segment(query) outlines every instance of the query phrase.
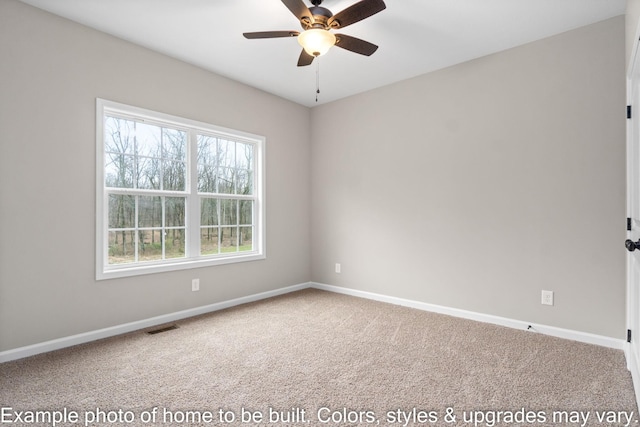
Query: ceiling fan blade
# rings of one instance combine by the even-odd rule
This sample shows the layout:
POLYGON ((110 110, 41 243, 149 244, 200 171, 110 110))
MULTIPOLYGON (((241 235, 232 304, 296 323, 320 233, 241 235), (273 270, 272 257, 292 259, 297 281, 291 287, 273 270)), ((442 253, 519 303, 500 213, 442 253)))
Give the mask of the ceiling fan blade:
POLYGON ((313 14, 311 13, 309 9, 302 0, 282 0, 283 4, 301 21, 305 19, 311 24, 315 23, 314 22, 313 14))
POLYGON ((315 57, 309 54, 303 49, 302 50, 297 65, 298 66, 307 66, 311 64, 315 58, 315 57))
POLYGON ((383 0, 362 0, 345 9, 328 19, 327 24, 333 28, 343 28, 354 23, 358 22, 375 14, 385 9, 386 6, 383 0))
POLYGON ((336 42, 335 46, 357 53, 367 56, 372 55, 378 48, 378 46, 369 42, 350 36, 342 34, 335 34, 336 38, 336 42))
POLYGON ((295 31, 265 31, 263 32, 251 32, 243 33, 243 36, 248 39, 276 38, 281 37, 294 37, 299 35, 299 32, 295 31))

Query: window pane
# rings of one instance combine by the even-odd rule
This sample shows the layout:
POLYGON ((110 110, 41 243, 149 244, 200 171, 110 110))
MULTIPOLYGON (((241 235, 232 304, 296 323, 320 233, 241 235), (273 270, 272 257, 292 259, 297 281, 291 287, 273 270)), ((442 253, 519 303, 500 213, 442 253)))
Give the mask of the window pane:
POLYGON ((218 225, 218 200, 210 198, 202 198, 201 201, 201 225, 218 225))
POLYGON ((159 126, 136 122, 136 153, 138 156, 158 158, 162 158, 161 145, 161 129, 159 126))
POLYGON ((217 192, 216 182, 217 162, 217 139, 211 136, 199 135, 197 136, 198 162, 198 191, 212 193, 217 192))
POLYGON ((172 258, 180 258, 185 257, 185 229, 171 229, 166 231, 165 245, 165 256, 167 259, 172 258))
POLYGON ((105 153, 105 184, 107 187, 122 188, 133 188, 135 171, 135 162, 133 156, 117 153, 105 153))
POLYGON ((249 195, 253 194, 253 175, 251 171, 245 170, 238 170, 236 173, 237 194, 249 195))
POLYGON ((237 225, 237 200, 221 199, 220 202, 220 225, 237 225))
POLYGON ((163 158, 180 161, 182 162, 186 161, 186 157, 187 135, 185 131, 167 128, 162 128, 163 144, 163 158))
POLYGON ((239 200, 239 219, 238 224, 243 225, 249 225, 253 224, 253 201, 249 200, 239 200))
POLYGON ((145 189, 152 189, 159 190, 161 185, 160 176, 160 160, 156 158, 138 157, 137 160, 136 188, 145 189))
POLYGON ((171 197, 165 197, 165 227, 185 227, 185 198, 171 197))
POLYGON ((236 141, 221 140, 218 141, 218 160, 219 166, 227 167, 232 168, 236 167, 236 141))
POLYGON ((231 252, 237 252, 237 227, 224 227, 220 229, 220 252, 224 253, 231 252))
POLYGON ((181 161, 175 161, 165 160, 163 163, 163 189, 171 191, 184 191, 186 188, 186 164, 181 161))
POLYGON ((119 264, 135 262, 135 247, 134 242, 135 236, 135 232, 131 231, 110 231, 108 234, 108 264, 119 264))
POLYGON ((253 231, 253 227, 239 227, 239 251, 253 251, 252 237, 253 231))
POLYGON ((217 184, 218 182, 218 188, 217 192, 224 194, 235 194, 235 170, 231 168, 219 168, 218 171, 217 184))
POLYGON ((131 154, 135 153, 134 139, 135 131, 135 122, 115 117, 106 116, 104 124, 104 136, 105 152, 116 153, 131 154))
POLYGON ((236 162, 235 167, 239 169, 253 169, 253 145, 249 144, 241 143, 237 143, 236 148, 236 162))
POLYGON ((213 166, 207 164, 205 165, 198 165, 198 191, 205 193, 213 193, 217 192, 217 183, 216 168, 213 166))
POLYGON ((203 135, 198 135, 197 137, 198 157, 198 164, 207 164, 215 166, 217 165, 216 159, 217 155, 217 140, 215 137, 203 135))
POLYGON ((161 230, 143 230, 138 232, 139 240, 139 260, 143 261, 162 260, 162 242, 163 238, 161 230))
POLYGON ((138 217, 138 226, 142 228, 157 227, 162 227, 162 202, 161 197, 151 196, 139 196, 138 217))
POLYGON ((219 235, 217 227, 202 227, 200 234, 200 249, 201 255, 205 255, 218 254, 218 239, 219 235))
POLYGON ((135 199, 133 196, 125 195, 118 195, 110 194, 108 202, 108 228, 112 229, 117 228, 135 228, 135 199))

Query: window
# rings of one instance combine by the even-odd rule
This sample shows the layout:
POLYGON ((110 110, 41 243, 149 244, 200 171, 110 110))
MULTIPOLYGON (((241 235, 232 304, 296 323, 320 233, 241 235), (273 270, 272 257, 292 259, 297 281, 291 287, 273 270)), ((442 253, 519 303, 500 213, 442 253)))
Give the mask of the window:
POLYGON ((97 105, 97 224, 96 278, 103 279, 265 258, 264 247, 263 153, 265 141, 263 137, 99 99, 97 105))

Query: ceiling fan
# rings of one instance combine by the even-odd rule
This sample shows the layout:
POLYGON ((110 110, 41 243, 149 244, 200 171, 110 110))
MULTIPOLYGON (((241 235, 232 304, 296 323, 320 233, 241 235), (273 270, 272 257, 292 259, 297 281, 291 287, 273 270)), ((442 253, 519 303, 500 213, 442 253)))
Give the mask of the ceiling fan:
POLYGON ((320 6, 323 0, 311 0, 313 6, 308 8, 302 0, 281 0, 284 4, 299 20, 304 31, 271 31, 242 33, 248 39, 291 37, 297 37, 300 44, 303 48, 298 61, 298 66, 306 66, 311 64, 315 57, 325 54, 333 45, 363 55, 370 56, 377 50, 378 46, 369 42, 343 34, 333 34, 330 30, 340 29, 369 17, 385 9, 386 5, 383 0, 362 0, 334 15, 329 9, 320 6))

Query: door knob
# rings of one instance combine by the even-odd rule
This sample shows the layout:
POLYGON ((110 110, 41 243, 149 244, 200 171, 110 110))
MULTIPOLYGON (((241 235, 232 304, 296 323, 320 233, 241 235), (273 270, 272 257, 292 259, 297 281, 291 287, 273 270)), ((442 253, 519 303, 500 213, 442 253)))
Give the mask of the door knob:
POLYGON ((628 239, 625 242, 625 246, 628 251, 631 252, 632 252, 637 249, 640 249, 640 240, 636 241, 638 242, 633 242, 632 240, 628 239))

